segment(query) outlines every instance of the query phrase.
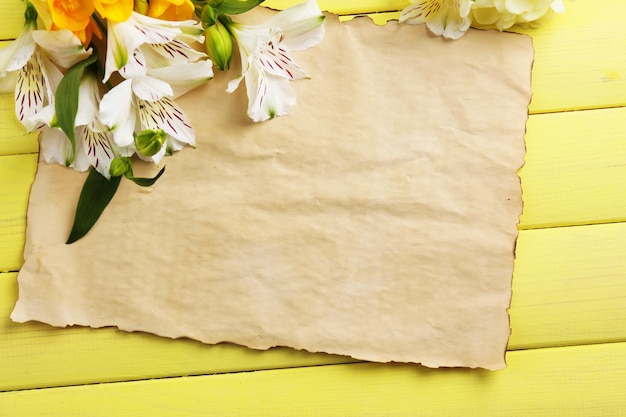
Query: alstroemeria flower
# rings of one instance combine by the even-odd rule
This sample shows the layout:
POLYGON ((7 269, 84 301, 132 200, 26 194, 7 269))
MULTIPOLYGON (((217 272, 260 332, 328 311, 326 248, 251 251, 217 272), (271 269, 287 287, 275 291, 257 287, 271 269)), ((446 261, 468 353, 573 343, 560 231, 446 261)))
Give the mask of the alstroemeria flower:
MULTIPOLYGON (((201 25, 195 21, 169 22, 156 19, 133 12, 128 20, 124 22, 109 22, 108 29, 107 55, 104 81, 107 81, 113 72, 118 71, 125 78, 142 77, 148 74, 149 69, 154 69, 197 62, 208 56, 190 47, 188 43, 194 41, 203 42, 203 31, 201 25)), ((189 82, 203 82, 211 78, 214 73, 205 71, 194 74, 186 73, 193 78, 189 82)))
POLYGON ((308 77, 307 73, 294 61, 290 52, 306 49, 317 45, 324 36, 323 16, 315 0, 308 1, 280 12, 263 24, 255 25, 246 25, 235 23, 230 27, 239 46, 243 68, 240 76, 229 83, 227 91, 232 93, 238 86, 244 77, 249 101, 248 114, 251 119, 258 122, 286 114, 295 103, 295 95, 290 86, 289 81, 308 77))
POLYGON ((55 85, 62 76, 59 68, 65 69, 85 59, 91 54, 91 50, 85 50, 80 41, 69 30, 51 31, 35 30, 35 23, 27 21, 23 30, 15 41, 8 46, 0 50, 0 91, 7 92, 14 88, 16 107, 16 115, 19 121, 29 130, 35 129, 38 125, 33 122, 33 118, 43 107, 52 103, 54 99, 55 85))
POLYGON ((136 79, 131 78, 124 81, 105 94, 100 104, 99 118, 112 132, 115 143, 119 146, 125 148, 134 148, 134 134, 147 130, 164 130, 167 136, 162 148, 158 153, 148 156, 137 154, 144 159, 157 163, 165 154, 180 150, 186 145, 195 145, 195 132, 180 108, 169 95, 167 90, 169 86, 165 83, 154 78, 136 79))
POLYGON ((413 3, 402 10, 399 21, 402 23, 417 24, 421 24, 425 23, 430 31, 437 35, 452 39, 457 39, 463 36, 471 24, 470 11, 470 7, 473 0, 412 0, 413 3))
POLYGON ((475 0, 472 6, 472 16, 475 26, 486 28, 494 27, 500 30, 505 30, 516 24, 525 24, 537 21, 545 16, 549 18, 551 13, 556 12, 561 14, 564 10, 564 5, 562 0, 475 0))
POLYGON ((180 21, 193 19, 195 7, 191 0, 150 0, 147 14, 148 16, 160 19, 174 21, 180 21))
POLYGON ((128 152, 115 145, 112 135, 97 117, 100 99, 99 82, 94 74, 88 72, 84 75, 79 88, 78 110, 75 121, 76 137, 76 153, 73 154, 72 146, 66 135, 59 129, 51 126, 54 119, 54 104, 48 105, 32 118, 38 123, 41 134, 41 148, 44 159, 47 163, 56 163, 74 168, 79 171, 85 171, 92 165, 101 175, 110 178, 109 167, 114 157, 122 155, 126 156, 128 152))

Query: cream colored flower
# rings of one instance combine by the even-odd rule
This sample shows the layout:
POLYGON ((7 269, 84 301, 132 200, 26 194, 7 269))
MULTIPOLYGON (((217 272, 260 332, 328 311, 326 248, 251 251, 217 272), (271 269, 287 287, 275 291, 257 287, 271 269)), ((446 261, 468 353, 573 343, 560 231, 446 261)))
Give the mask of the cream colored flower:
POLYGON ((564 5, 562 0, 474 0, 471 9, 471 17, 473 21, 473 26, 484 28, 496 28, 500 30, 504 30, 509 28, 514 25, 519 24, 523 25, 538 21, 538 20, 549 16, 554 12, 562 13, 564 10, 564 5))
POLYGON ((472 23, 469 14, 472 0, 412 0, 413 3, 401 11, 400 23, 421 24, 425 23, 430 31, 437 35, 452 39, 457 39, 463 36, 472 23))

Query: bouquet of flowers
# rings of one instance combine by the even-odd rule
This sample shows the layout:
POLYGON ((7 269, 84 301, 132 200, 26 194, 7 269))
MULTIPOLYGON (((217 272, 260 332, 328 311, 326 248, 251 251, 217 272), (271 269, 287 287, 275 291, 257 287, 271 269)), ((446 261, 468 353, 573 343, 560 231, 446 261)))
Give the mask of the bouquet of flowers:
POLYGON ((58 163, 83 172, 91 168, 78 203, 75 221, 67 243, 78 240, 89 231, 115 193, 123 176, 142 186, 152 185, 163 173, 163 169, 153 178, 136 178, 131 165, 138 159, 160 164, 162 157, 195 143, 195 134, 192 126, 175 102, 176 97, 212 79, 214 65, 222 70, 228 70, 236 43, 242 62, 242 73, 229 84, 228 91, 233 92, 244 78, 249 99, 248 114, 253 121, 262 121, 286 114, 296 101, 288 81, 307 77, 307 73, 293 60, 291 51, 309 48, 319 43, 323 36, 323 16, 315 1, 311 0, 284 11, 262 24, 246 25, 235 22, 232 17, 257 7, 263 0, 25 0, 24 29, 13 43, 0 51, 0 89, 4 92, 14 91, 17 117, 28 131, 39 131, 43 158, 49 163, 58 163))
MULTIPOLYGON (((213 67, 228 71, 235 50, 239 50, 242 72, 229 83, 227 91, 232 93, 244 79, 248 97, 247 115, 256 123, 287 114, 295 102, 295 96, 289 85, 290 81, 309 77, 294 60, 291 52, 314 47, 324 36, 323 16, 315 0, 309 0, 283 11, 261 24, 247 25, 232 19, 260 5, 264 0, 23 0, 25 4, 24 29, 15 41, 0 51, 0 92, 14 91, 17 117, 27 130, 40 132, 41 152, 46 162, 60 164, 89 173, 79 199, 68 243, 78 240, 90 230, 114 195, 123 176, 143 187, 153 185, 164 172, 164 167, 152 178, 138 178, 133 173, 133 164, 140 160, 160 164, 163 157, 195 144, 194 129, 174 99, 213 78, 213 67)), ((562 12, 563 0, 415 0, 400 13, 400 21, 415 24, 425 23, 433 33, 455 39, 461 37, 470 26, 506 29, 514 24, 533 22, 553 11, 562 12)))

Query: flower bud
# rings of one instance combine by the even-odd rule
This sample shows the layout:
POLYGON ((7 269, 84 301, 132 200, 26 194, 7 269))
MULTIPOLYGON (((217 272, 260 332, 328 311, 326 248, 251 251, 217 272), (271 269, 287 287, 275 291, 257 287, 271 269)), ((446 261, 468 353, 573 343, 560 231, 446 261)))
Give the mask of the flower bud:
POLYGON ((165 142, 167 135, 165 131, 161 129, 159 130, 150 130, 148 129, 134 135, 135 145, 138 152, 145 156, 149 157, 154 155, 158 153, 162 148, 165 142))
POLYGON ((109 172, 112 177, 117 177, 126 174, 131 168, 131 164, 129 158, 119 157, 115 157, 111 162, 110 169, 109 167, 109 172))
POLYGON ((233 51, 233 41, 229 31, 221 22, 217 21, 214 25, 207 27, 205 34, 205 42, 207 53, 215 65, 221 70, 229 69, 233 51))
POLYGON ((202 10, 200 18, 206 28, 213 25, 217 22, 218 16, 218 12, 216 8, 210 4, 206 4, 202 10))

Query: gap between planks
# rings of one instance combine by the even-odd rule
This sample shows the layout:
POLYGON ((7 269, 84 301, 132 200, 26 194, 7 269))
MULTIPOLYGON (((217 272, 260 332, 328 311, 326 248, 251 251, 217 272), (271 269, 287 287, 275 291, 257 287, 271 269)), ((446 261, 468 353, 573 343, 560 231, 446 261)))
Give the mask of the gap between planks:
POLYGON ((626 343, 592 345, 513 352, 508 356, 509 368, 495 372, 457 368, 443 369, 430 369, 412 365, 367 363, 260 371, 256 372, 150 380, 0 393, 0 408, 16 415, 64 415, 70 410, 78 410, 93 417, 131 414, 136 417, 170 415, 173 410, 179 415, 206 415, 207 411, 222 416, 237 415, 274 416, 278 415, 307 416, 341 415, 350 416, 377 416, 383 413, 396 416, 426 416, 457 415, 466 417, 490 415, 565 415, 614 416, 626 409, 626 398, 623 394, 626 384, 626 343))

